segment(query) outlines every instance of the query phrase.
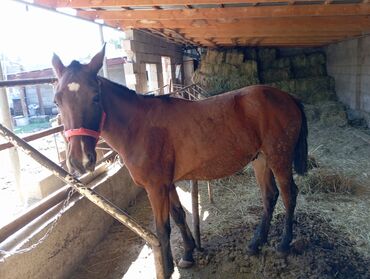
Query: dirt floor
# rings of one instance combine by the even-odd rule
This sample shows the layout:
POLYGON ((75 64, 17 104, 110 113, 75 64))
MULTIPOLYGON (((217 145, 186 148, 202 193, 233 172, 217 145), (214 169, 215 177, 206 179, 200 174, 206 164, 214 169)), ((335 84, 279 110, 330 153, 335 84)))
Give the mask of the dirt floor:
MULTIPOLYGON (((283 206, 279 198, 272 223, 268 243, 258 256, 247 256, 245 249, 262 214, 262 207, 259 191, 251 169, 247 167, 242 173, 220 180, 212 181, 215 203, 210 205, 207 195, 207 188, 204 182, 200 184, 200 201, 201 235, 204 252, 195 252, 197 264, 193 268, 185 270, 176 269, 173 278, 370 278, 370 218, 369 214, 370 204, 370 136, 364 131, 347 126, 343 128, 335 127, 321 127, 317 124, 309 126, 309 149, 314 167, 305 178, 296 177, 296 181, 300 189, 294 226, 294 237, 290 255, 285 258, 278 258, 275 248, 281 236, 283 225, 283 206)), ((118 223, 111 227, 109 232, 69 278, 77 279, 124 278, 155 278, 153 259, 150 248, 138 237, 118 223)), ((146 226, 153 229, 151 210, 144 192, 129 209, 130 214, 146 226)), ((173 225, 171 242, 174 257, 177 262, 181 256, 182 244, 179 230, 173 225)), ((185 183, 180 183, 178 189, 179 195, 190 218, 191 208, 189 186, 185 183)))

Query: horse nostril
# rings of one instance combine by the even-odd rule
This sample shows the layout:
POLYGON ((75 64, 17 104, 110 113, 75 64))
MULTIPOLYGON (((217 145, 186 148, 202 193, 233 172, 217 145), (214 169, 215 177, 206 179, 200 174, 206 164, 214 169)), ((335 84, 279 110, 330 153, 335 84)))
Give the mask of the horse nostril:
POLYGON ((72 157, 69 157, 68 159, 68 163, 70 164, 67 164, 68 166, 69 171, 72 172, 74 170, 75 170, 82 174, 82 173, 86 172, 85 171, 82 165, 79 161, 72 157))
POLYGON ((87 160, 87 161, 84 166, 86 169, 87 170, 92 172, 93 170, 94 172, 95 166, 96 156, 94 152, 89 152, 86 154, 87 160))
POLYGON ((95 160, 95 155, 92 153, 88 153, 87 156, 90 163, 93 163, 95 160))

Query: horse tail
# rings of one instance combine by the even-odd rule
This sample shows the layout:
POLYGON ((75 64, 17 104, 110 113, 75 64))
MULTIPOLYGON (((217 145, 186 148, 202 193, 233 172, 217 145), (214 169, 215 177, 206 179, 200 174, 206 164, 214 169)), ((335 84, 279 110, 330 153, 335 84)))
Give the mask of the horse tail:
POLYGON ((294 154, 294 169, 298 175, 303 175, 307 172, 308 166, 308 149, 307 140, 308 132, 307 123, 307 119, 304 111, 304 107, 302 103, 298 100, 294 98, 295 102, 297 105, 301 113, 301 119, 302 117, 300 132, 298 140, 295 147, 294 154))

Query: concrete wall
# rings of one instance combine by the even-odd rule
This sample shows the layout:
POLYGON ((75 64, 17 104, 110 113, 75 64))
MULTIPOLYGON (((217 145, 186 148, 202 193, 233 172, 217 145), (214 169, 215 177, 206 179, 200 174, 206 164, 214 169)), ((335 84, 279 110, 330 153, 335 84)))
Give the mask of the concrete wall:
POLYGON ((364 118, 370 126, 370 36, 360 38, 346 41, 331 45, 326 48, 327 62, 327 68, 329 75, 335 78, 336 86, 336 90, 339 100, 349 107, 349 118, 364 118))
MULTIPOLYGON (((4 279, 45 278, 67 278, 82 260, 104 236, 114 219, 85 198, 81 198, 73 203, 57 222, 50 235, 46 238, 44 242, 32 250, 25 253, 11 256, 4 259, 0 259, 0 278, 4 279)), ((95 190, 121 208, 126 208, 141 190, 134 185, 125 167, 116 170, 117 172, 113 175, 106 174, 97 181, 99 185, 95 190)), ((44 235, 45 229, 32 238, 31 243, 44 235)))
POLYGON ((171 62, 172 78, 175 79, 175 71, 177 63, 182 65, 183 54, 181 46, 167 41, 159 37, 137 30, 125 31, 126 35, 126 39, 123 43, 123 47, 128 56, 128 61, 125 65, 126 83, 128 87, 140 93, 148 92, 147 81, 147 77, 145 64, 155 64, 157 68, 158 81, 159 87, 163 86, 162 64, 161 59, 162 56, 166 56, 171 58, 171 62))

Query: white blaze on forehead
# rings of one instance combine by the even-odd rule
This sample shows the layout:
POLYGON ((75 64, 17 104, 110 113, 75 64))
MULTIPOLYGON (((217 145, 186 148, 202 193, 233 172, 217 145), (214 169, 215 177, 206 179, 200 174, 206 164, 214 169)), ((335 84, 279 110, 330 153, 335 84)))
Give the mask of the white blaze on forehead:
POLYGON ((81 143, 82 159, 82 165, 85 167, 89 162, 89 160, 85 150, 84 142, 81 139, 81 143))
POLYGON ((67 85, 69 90, 69 91, 73 92, 77 92, 79 90, 80 86, 80 84, 75 82, 72 82, 67 85))

